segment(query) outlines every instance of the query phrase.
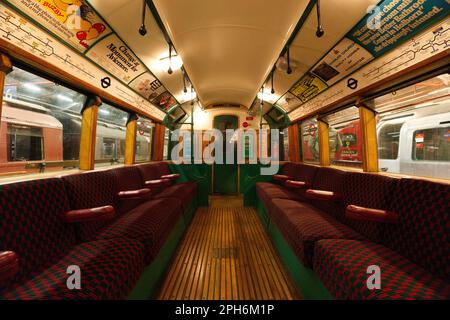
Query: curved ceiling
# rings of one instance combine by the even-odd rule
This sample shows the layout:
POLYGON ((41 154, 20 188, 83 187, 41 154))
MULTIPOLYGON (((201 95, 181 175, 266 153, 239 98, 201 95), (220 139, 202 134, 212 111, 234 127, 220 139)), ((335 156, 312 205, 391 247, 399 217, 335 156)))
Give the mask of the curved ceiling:
POLYGON ((277 60, 282 49, 287 41, 309 1, 305 0, 284 0, 280 6, 280 0, 216 0, 212 1, 196 0, 187 1, 171 0, 155 0, 154 4, 178 53, 182 57, 185 68, 196 90, 202 105, 207 106, 224 103, 238 104, 250 107, 261 86, 277 60))

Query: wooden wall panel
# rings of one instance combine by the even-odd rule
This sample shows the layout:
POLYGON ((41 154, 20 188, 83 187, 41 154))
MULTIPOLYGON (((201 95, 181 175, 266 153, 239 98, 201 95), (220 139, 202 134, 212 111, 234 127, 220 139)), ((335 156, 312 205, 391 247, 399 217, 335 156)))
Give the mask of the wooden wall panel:
POLYGON ((376 123, 376 119, 375 112, 369 109, 363 105, 359 105, 359 109, 361 128, 362 147, 363 159, 363 168, 364 172, 378 172, 378 149, 377 144, 376 123))
POLYGON ((138 117, 134 116, 128 121, 126 128, 126 134, 125 153, 125 157, 124 161, 125 165, 131 165, 135 163, 136 140, 137 126, 137 118, 138 117))
POLYGON ((165 126, 162 125, 156 122, 155 127, 154 141, 153 152, 153 156, 152 160, 155 161, 163 161, 164 143, 165 126))
POLYGON ((289 149, 290 161, 295 162, 299 162, 300 160, 299 139, 299 133, 298 126, 297 124, 293 124, 288 128, 289 142, 289 149))
POLYGON ((82 120, 80 148, 80 170, 93 170, 95 166, 95 155, 96 133, 97 122, 98 108, 102 103, 100 97, 96 97, 89 100, 87 106, 83 111, 82 116, 82 120))

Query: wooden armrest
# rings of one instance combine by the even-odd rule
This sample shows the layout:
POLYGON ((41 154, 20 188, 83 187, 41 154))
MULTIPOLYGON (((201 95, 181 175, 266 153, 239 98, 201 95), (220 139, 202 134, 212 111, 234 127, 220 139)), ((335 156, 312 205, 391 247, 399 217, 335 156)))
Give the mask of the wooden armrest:
POLYGON ((162 179, 167 179, 173 181, 171 180, 176 180, 180 178, 180 174, 170 174, 168 175, 164 175, 159 178, 162 179))
POLYGON ((162 188, 167 186, 171 184, 171 181, 168 179, 159 179, 155 180, 150 180, 145 182, 145 186, 150 188, 154 187, 155 188, 162 188))
POLYGON ((85 222, 96 221, 105 221, 113 219, 115 216, 115 211, 114 207, 110 206, 102 206, 104 207, 93 208, 87 209, 73 210, 66 212, 64 216, 66 222, 71 223, 85 222))
POLYGON ((301 189, 305 189, 310 187, 310 184, 306 182, 300 181, 288 180, 285 182, 285 186, 290 188, 301 189))
POLYGON ((342 199, 342 195, 339 194, 331 191, 308 189, 305 194, 307 198, 315 200, 320 200, 335 201, 339 201, 342 199))
POLYGON ((13 278, 18 273, 20 268, 19 259, 16 253, 12 251, 3 251, 5 252, 0 252, 0 283, 2 283, 7 281, 13 278))
POLYGON ((354 220, 363 221, 381 222, 388 223, 397 223, 399 217, 396 213, 385 210, 375 209, 371 208, 367 208, 354 205, 347 205, 345 215, 349 218, 354 220))
POLYGON ((127 199, 144 198, 150 194, 151 193, 151 189, 147 188, 143 188, 143 189, 136 190, 122 191, 118 193, 118 198, 122 200, 123 199, 127 199))
POLYGON ((278 181, 284 182, 288 180, 292 180, 293 178, 293 177, 285 175, 280 175, 276 174, 278 175, 273 175, 273 180, 278 181))

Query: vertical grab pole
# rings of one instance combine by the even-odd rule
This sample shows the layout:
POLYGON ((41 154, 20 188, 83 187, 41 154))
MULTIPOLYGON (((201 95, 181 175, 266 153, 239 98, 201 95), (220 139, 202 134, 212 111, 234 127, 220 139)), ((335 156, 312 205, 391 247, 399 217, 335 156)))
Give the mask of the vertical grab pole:
POLYGON ((98 112, 98 108, 102 103, 101 99, 97 96, 88 99, 82 111, 82 124, 81 128, 80 149, 80 170, 93 170, 95 166, 95 156, 96 134, 97 120, 98 112))

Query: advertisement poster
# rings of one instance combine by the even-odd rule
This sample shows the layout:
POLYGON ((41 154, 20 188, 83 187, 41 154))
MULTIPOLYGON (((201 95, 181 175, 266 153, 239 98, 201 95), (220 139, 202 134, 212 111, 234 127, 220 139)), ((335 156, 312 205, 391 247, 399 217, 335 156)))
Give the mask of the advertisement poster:
POLYGON ((104 69, 108 71, 127 84, 140 75, 147 71, 145 67, 134 54, 115 34, 111 34, 96 44, 86 55, 88 57, 104 69))
POLYGON ((301 104, 301 100, 300 100, 295 96, 289 92, 288 92, 280 98, 277 102, 276 105, 283 109, 286 112, 288 112, 292 110, 301 104))
POLYGON ((149 100, 152 100, 156 98, 161 94, 167 90, 162 86, 160 81, 153 76, 150 72, 146 72, 133 80, 129 84, 129 86, 145 98, 149 100))
MULTIPOLYGON (((165 114, 130 88, 122 83, 111 77, 101 68, 85 58, 74 50, 69 48, 40 28, 22 18, 22 17, 9 8, 0 3, 0 39, 14 46, 26 49, 33 56, 39 59, 44 59, 46 62, 59 68, 79 79, 88 83, 103 91, 115 96, 123 101, 132 105, 143 114, 150 117, 161 120, 164 118, 165 114)), ((16 94, 14 88, 10 86, 6 88, 5 95, 12 97, 16 94)))
POLYGON ((366 17, 352 29, 348 35, 350 39, 358 43, 370 52, 376 57, 381 55, 400 44, 403 41, 411 37, 447 15, 450 9, 450 5, 448 0, 385 0, 378 5, 378 9, 366 17), (374 26, 378 23, 379 27, 369 29, 367 21, 373 21, 374 26))
POLYGON ((291 93, 298 98, 303 102, 305 102, 311 99, 323 91, 328 87, 325 82, 324 82, 319 78, 313 74, 309 73, 304 76, 301 80, 290 89, 290 93, 291 93))
POLYGON ((151 101, 151 103, 155 105, 161 109, 167 112, 174 106, 178 103, 177 102, 173 96, 167 91, 166 91, 161 94, 151 101))
POLYGON ((345 38, 337 45, 313 68, 312 72, 326 82, 329 87, 346 76, 353 72, 373 59, 373 57, 369 52, 359 45, 351 40, 346 38, 345 38))
POLYGON ((84 0, 8 0, 8 2, 37 22, 49 31, 53 33, 80 52, 86 51, 93 44, 111 31, 106 24, 92 9, 84 0))

